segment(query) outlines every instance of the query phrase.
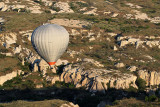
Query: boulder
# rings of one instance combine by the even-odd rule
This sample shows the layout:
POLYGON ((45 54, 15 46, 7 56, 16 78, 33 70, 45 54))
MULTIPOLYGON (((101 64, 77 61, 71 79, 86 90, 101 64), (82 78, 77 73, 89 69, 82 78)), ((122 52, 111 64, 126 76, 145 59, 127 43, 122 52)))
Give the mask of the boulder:
POLYGON ((126 40, 122 40, 120 43, 120 47, 126 46, 126 45, 130 43, 126 40))
POLYGON ((0 23, 2 23, 6 21, 2 18, 0 18, 0 23))
POLYGON ((117 51, 118 49, 115 45, 113 48, 114 51, 117 51))
POLYGON ((118 68, 121 68, 125 66, 124 63, 117 63, 114 65, 118 68))
POLYGON ((135 66, 131 66, 127 68, 129 69, 128 70, 132 72, 137 70, 137 67, 135 66))

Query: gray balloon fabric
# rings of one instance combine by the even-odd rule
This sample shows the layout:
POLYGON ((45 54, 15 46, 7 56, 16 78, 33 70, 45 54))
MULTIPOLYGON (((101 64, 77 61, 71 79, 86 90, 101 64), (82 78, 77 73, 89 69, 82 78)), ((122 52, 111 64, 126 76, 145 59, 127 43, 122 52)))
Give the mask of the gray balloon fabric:
POLYGON ((51 65, 55 64, 55 63, 65 51, 67 48, 69 41, 69 34, 65 28, 59 25, 55 24, 44 24, 46 25, 42 25, 35 29, 32 34, 31 39, 32 44, 34 48, 41 57, 45 60, 51 65))

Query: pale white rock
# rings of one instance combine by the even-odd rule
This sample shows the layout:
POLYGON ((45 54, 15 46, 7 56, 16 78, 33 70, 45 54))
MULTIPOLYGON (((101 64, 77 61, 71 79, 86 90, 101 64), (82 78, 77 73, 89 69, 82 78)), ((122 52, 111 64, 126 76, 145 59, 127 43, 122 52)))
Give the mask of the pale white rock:
POLYGON ((43 84, 38 84, 37 83, 36 88, 43 88, 43 84))
POLYGON ((105 90, 101 82, 97 82, 96 87, 97 87, 97 91, 102 92, 104 94, 105 94, 105 90))
POLYGON ((0 23, 2 23, 6 21, 4 19, 0 17, 0 23))
POLYGON ((52 72, 55 73, 57 72, 55 71, 57 71, 55 66, 53 65, 51 69, 52 72))
POLYGON ((117 17, 119 14, 120 13, 113 13, 112 17, 117 17))
POLYGON ((111 41, 110 38, 106 38, 106 40, 110 42, 111 41))
POLYGON ((60 11, 56 13, 74 13, 74 11, 72 10, 67 2, 56 2, 54 5, 54 7, 56 7, 60 8, 60 11))
POLYGON ((131 14, 125 14, 124 17, 128 19, 134 19, 133 16, 135 15, 131 14))
POLYGON ((27 48, 24 48, 22 49, 24 53, 28 56, 30 55, 31 51, 31 50, 27 48))
POLYGON ((88 33, 87 37, 92 37, 95 33, 91 31, 89 32, 88 33))
POLYGON ((116 33, 106 33, 110 36, 113 37, 117 35, 116 33))
POLYGON ((107 0, 105 2, 111 5, 113 4, 113 3, 107 0))
POLYGON ((18 5, 12 5, 11 8, 12 10, 17 9, 18 9, 18 13, 21 9, 23 9, 27 7, 25 5, 21 5, 17 4, 18 5))
POLYGON ((115 61, 117 60, 112 58, 114 57, 108 57, 108 60, 111 61, 115 61))
POLYGON ((115 45, 113 48, 114 51, 117 51, 118 49, 115 45))
POLYGON ((128 42, 134 44, 135 44, 135 42, 139 41, 139 39, 133 38, 128 38, 128 42))
POLYGON ((90 39, 89 37, 89 42, 94 41, 96 40, 94 36, 93 35, 90 39))
POLYGON ((118 68, 121 68, 125 66, 124 63, 117 63, 114 65, 118 68))
POLYGON ((2 9, 5 5, 5 3, 4 2, 0 2, 0 9, 2 9))
POLYGON ((9 52, 7 53, 3 53, 1 52, 0 54, 7 56, 13 56, 13 54, 9 52))
POLYGON ((148 55, 144 55, 144 57, 148 58, 150 60, 154 60, 154 58, 152 56, 148 55))
POLYGON ((55 84, 56 81, 60 81, 60 80, 59 76, 54 76, 51 82, 53 84, 55 84))
POLYGON ((67 103, 69 104, 63 104, 59 107, 79 107, 79 105, 78 104, 74 104, 71 102, 67 103))
POLYGON ((82 61, 86 62, 91 63, 98 67, 104 67, 104 65, 99 62, 94 60, 95 59, 84 58, 82 61))
POLYGON ((121 34, 117 34, 117 39, 115 40, 120 41, 127 38, 126 36, 122 36, 121 34))
POLYGON ((110 84, 110 88, 123 89, 127 89, 131 86, 130 85, 134 87, 134 88, 138 88, 137 87, 135 83, 137 77, 132 74, 124 73, 121 72, 117 70, 113 70, 99 69, 91 69, 85 70, 85 66, 84 68, 83 64, 86 65, 86 63, 81 63, 81 65, 77 64, 71 65, 73 64, 68 65, 64 67, 63 72, 60 77, 62 82, 63 81, 67 83, 70 82, 76 84, 74 85, 79 84, 79 86, 83 86, 88 90, 91 92, 95 92, 99 91, 100 92, 105 93, 105 89, 106 91, 108 87, 107 86, 108 82, 110 84))
POLYGON ((112 12, 108 11, 106 13, 106 11, 102 14, 107 15, 111 13, 112 12))
POLYGON ((55 11, 50 9, 51 14, 55 14, 57 12, 55 11))
POLYGON ((10 6, 4 5, 4 7, 0 10, 4 12, 5 11, 9 10, 10 8, 10 6))
POLYGON ((130 43, 126 40, 124 40, 120 42, 120 47, 126 46, 126 45, 130 43))
POLYGON ((33 72, 37 72, 38 71, 38 67, 37 63, 35 63, 33 68, 33 72))
POLYGON ((13 53, 15 54, 19 54, 21 51, 22 49, 20 44, 17 48, 16 46, 14 50, 13 48, 13 53))
POLYGON ((160 83, 160 73, 155 71, 139 70, 138 73, 138 74, 140 77, 141 78, 145 80, 146 82, 146 86, 155 85, 159 85, 160 83))
POLYGON ((6 53, 6 56, 13 56, 13 54, 11 53, 6 53))
POLYGON ((10 2, 9 0, 4 0, 6 4, 7 3, 11 3, 10 2))
POLYGON ((88 14, 99 15, 95 12, 97 12, 97 8, 95 7, 93 7, 93 9, 89 11, 82 13, 84 14, 88 14))
POLYGON ((42 0, 42 1, 45 5, 46 6, 51 6, 53 2, 49 0, 42 0))
POLYGON ((136 41, 135 43, 136 49, 144 43, 144 41, 136 41))
POLYGON ((71 31, 71 35, 79 35, 80 34, 77 30, 73 29, 71 31))
MULTIPOLYGON (((62 19, 54 18, 56 19, 49 20, 49 23, 57 24, 68 27, 82 28, 84 28, 84 26, 92 25, 89 23, 90 22, 78 20, 70 19, 71 20, 67 19, 62 19)), ((87 29, 87 31, 88 31, 88 30, 87 29)))
POLYGON ((38 66, 39 66, 40 70, 41 71, 45 70, 46 72, 47 68, 49 68, 49 65, 45 60, 41 59, 38 66))
POLYGON ((16 70, 18 71, 14 71, 5 75, 1 76, 0 77, 0 85, 3 85, 3 83, 9 80, 10 80, 18 75, 19 75, 23 72, 20 70, 16 70))
POLYGON ((133 11, 135 14, 135 19, 147 20, 151 20, 150 19, 146 13, 143 13, 137 10, 133 10, 133 11))
POLYGON ((129 69, 128 70, 132 72, 137 70, 137 67, 135 66, 131 66, 127 68, 129 69))
POLYGON ((27 58, 26 56, 26 61, 32 65, 33 67, 34 65, 34 63, 39 63, 40 61, 40 56, 36 54, 34 55, 31 51, 28 56, 27 58))
POLYGON ((150 46, 148 47, 159 46, 160 45, 160 41, 156 40, 158 41, 146 41, 146 45, 150 46))
POLYGON ((58 66, 63 65, 67 65, 69 62, 66 60, 64 60, 58 59, 55 65, 58 66))
POLYGON ((83 7, 83 8, 78 11, 86 11, 87 9, 87 7, 83 7))
POLYGON ((89 46, 89 49, 93 49, 93 47, 89 46))
POLYGON ((22 62, 21 62, 24 67, 25 64, 24 57, 23 59, 22 57, 22 62))
POLYGON ((4 47, 9 48, 11 44, 12 44, 16 43, 17 39, 17 34, 15 33, 4 33, 6 34, 2 34, 0 42, 4 47))
POLYGON ((82 87, 82 85, 78 83, 78 85, 77 83, 75 87, 78 88, 82 87))
POLYGON ((41 8, 40 6, 34 5, 36 6, 28 7, 27 10, 31 11, 31 13, 41 14, 42 13, 41 8))
POLYGON ((160 23, 160 17, 153 17, 155 18, 151 18, 150 21, 153 23, 160 23))
POLYGON ((67 51, 67 52, 73 59, 75 54, 76 55, 80 54, 81 53, 76 51, 70 50, 67 51))
POLYGON ((71 107, 79 107, 79 105, 78 104, 74 104, 71 102, 69 102, 69 105, 71 105, 71 107))
POLYGON ((131 6, 129 7, 134 8, 141 9, 142 7, 138 5, 135 5, 131 3, 126 3, 126 5, 131 6))

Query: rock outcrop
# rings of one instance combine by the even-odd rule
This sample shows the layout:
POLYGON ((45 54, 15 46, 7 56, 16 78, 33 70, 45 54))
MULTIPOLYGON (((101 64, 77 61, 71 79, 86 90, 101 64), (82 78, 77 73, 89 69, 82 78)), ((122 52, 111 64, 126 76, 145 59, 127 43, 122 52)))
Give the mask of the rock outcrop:
POLYGON ((68 83, 72 82, 73 83, 77 86, 75 87, 84 87, 91 92, 100 92, 105 93, 105 89, 106 91, 108 88, 125 89, 130 88, 128 87, 132 86, 136 88, 137 88, 135 82, 137 78, 137 77, 132 74, 128 74, 122 73, 119 71, 115 70, 97 69, 93 69, 85 70, 85 68, 81 65, 75 64, 73 65, 71 64, 64 67, 63 73, 61 75, 60 80, 65 82, 68 83))
POLYGON ((139 77, 145 80, 146 82, 147 87, 148 86, 153 85, 159 85, 160 83, 160 73, 155 71, 139 70, 138 73, 139 77))
POLYGON ((16 70, 18 71, 14 71, 5 75, 1 76, 0 77, 0 85, 4 85, 2 84, 4 83, 9 80, 10 80, 18 75, 19 75, 23 72, 20 70, 16 70))
POLYGON ((6 34, 2 34, 1 36, 0 45, 1 43, 4 47, 9 48, 11 44, 12 44, 16 43, 17 39, 17 34, 15 33, 4 33, 6 34))

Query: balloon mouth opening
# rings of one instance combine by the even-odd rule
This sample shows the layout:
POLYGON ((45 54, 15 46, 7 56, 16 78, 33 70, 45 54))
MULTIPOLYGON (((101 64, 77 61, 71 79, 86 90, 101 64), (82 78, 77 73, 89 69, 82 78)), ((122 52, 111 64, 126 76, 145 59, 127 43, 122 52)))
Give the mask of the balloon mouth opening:
POLYGON ((49 65, 52 66, 50 65, 55 65, 56 62, 48 62, 49 65))

